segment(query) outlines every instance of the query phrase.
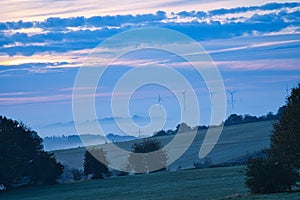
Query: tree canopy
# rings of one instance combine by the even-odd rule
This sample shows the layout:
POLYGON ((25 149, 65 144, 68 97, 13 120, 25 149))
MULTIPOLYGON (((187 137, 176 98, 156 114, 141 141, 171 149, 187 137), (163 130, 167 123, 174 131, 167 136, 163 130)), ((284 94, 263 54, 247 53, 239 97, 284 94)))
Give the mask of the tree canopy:
POLYGON ((274 124, 274 128, 273 133, 271 137, 271 149, 273 157, 280 162, 286 164, 291 165, 296 168, 300 170, 300 83, 297 88, 292 89, 291 95, 287 99, 285 110, 282 114, 280 121, 274 124))
POLYGON ((63 166, 55 160, 54 155, 48 153, 43 150, 42 140, 36 132, 27 127, 22 123, 0 116, 0 184, 4 184, 6 188, 10 188, 17 184, 51 184, 55 183, 57 178, 63 173, 63 166))
POLYGON ((103 151, 103 149, 99 149, 94 148, 90 149, 85 152, 84 161, 84 174, 87 175, 91 175, 91 178, 94 179, 101 179, 105 177, 103 176, 107 176, 109 175, 109 171, 107 166, 109 163, 106 158, 106 152, 103 151))
POLYGON ((130 155, 128 159, 130 167, 135 173, 155 172, 157 171, 164 170, 166 166, 167 160, 167 153, 162 149, 162 145, 161 144, 158 140, 154 139, 145 139, 140 142, 135 142, 132 146, 132 152, 134 153, 130 154, 130 155))

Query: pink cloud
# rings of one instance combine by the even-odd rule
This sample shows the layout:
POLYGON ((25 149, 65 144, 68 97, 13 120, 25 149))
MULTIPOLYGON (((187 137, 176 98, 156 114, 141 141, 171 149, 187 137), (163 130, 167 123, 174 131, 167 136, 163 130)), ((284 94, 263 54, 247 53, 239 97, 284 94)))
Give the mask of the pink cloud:
POLYGON ((300 70, 299 66, 300 60, 300 59, 264 59, 266 60, 261 60, 241 61, 218 61, 214 63, 221 69, 228 70, 245 70, 243 71, 252 70, 300 70))

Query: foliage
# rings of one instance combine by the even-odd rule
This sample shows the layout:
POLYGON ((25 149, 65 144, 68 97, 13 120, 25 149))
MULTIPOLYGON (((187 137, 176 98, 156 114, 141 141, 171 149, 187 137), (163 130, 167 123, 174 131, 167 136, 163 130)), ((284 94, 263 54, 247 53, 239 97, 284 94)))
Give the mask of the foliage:
POLYGON ((82 170, 73 168, 72 167, 71 172, 73 176, 73 179, 76 181, 78 181, 82 179, 84 174, 84 172, 82 170))
POLYGON ((56 160, 53 153, 48 153, 44 151, 41 151, 36 158, 32 163, 31 172, 30 172, 32 179, 32 183, 45 185, 52 184, 56 183, 56 178, 60 176, 63 172, 64 166, 61 164, 56 162, 56 160))
POLYGON ((84 161, 84 174, 87 175, 92 175, 91 179, 101 179, 105 177, 103 176, 108 176, 109 174, 108 165, 109 163, 106 158, 106 152, 102 151, 104 150, 102 149, 91 148, 85 152, 84 161))
POLYGON ((43 151, 42 139, 38 136, 36 132, 29 129, 23 124, 13 120, 8 119, 5 117, 0 116, 0 184, 3 184, 6 188, 10 188, 17 184, 51 184, 56 182, 56 180, 61 174, 63 170, 63 166, 59 163, 57 163, 53 155, 43 151))
POLYGON ((162 170, 165 170, 166 165, 167 161, 167 154, 162 148, 161 144, 158 140, 154 139, 146 139, 139 142, 137 142, 132 145, 132 154, 130 154, 129 159, 128 159, 130 167, 134 172, 139 173, 150 172, 154 172, 162 170))
POLYGON ((271 112, 267 113, 267 115, 259 116, 260 117, 249 115, 249 114, 242 116, 243 115, 231 114, 225 121, 224 126, 228 126, 242 124, 258 122, 265 121, 274 120, 278 120, 281 118, 283 111, 284 113, 285 107, 285 106, 279 108, 277 114, 275 115, 271 112))
POLYGON ((300 169, 300 83, 298 87, 293 89, 289 98, 288 96, 285 110, 282 114, 282 118, 279 122, 274 124, 274 128, 273 133, 271 139, 271 149, 273 157, 280 162, 285 164, 289 164, 296 168, 296 169, 300 169))
POLYGON ((256 193, 260 194, 282 192, 291 191, 291 187, 299 178, 296 170, 289 166, 275 161, 268 155, 266 156, 261 156, 254 158, 250 158, 247 163, 246 174, 247 175, 246 184, 252 193, 256 193))
POLYGON ((300 163, 300 83, 298 87, 293 89, 290 96, 287 99, 286 106, 280 108, 277 114, 281 116, 279 121, 274 124, 273 128, 273 132, 271 136, 271 142, 270 149, 267 150, 264 157, 251 158, 248 162, 246 171, 247 175, 246 184, 253 193, 270 193, 281 192, 291 190, 292 186, 296 185, 300 179, 299 175, 300 163))
POLYGON ((259 122, 266 121, 273 121, 281 119, 282 116, 287 106, 283 106, 278 109, 278 110, 277 114, 272 114, 274 113, 270 112, 265 115, 259 116, 260 117, 250 115, 248 114, 244 115, 232 114, 226 119, 224 123, 222 123, 219 125, 212 125, 208 126, 202 125, 196 126, 192 128, 185 123, 181 123, 177 125, 175 130, 167 130, 169 131, 161 130, 159 131, 154 133, 152 137, 169 136, 175 135, 178 133, 183 133, 193 131, 205 130, 209 128, 210 127, 218 127, 223 125, 225 126, 229 126, 243 124, 259 122))

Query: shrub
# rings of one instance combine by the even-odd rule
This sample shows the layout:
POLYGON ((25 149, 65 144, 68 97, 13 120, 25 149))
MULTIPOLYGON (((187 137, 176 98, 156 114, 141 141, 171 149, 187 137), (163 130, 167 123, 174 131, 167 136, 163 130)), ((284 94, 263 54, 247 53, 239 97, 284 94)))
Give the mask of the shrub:
POLYGON ((247 175, 246 184, 252 193, 256 193, 260 194, 282 192, 291 191, 291 186, 295 184, 295 183, 299 178, 296 170, 291 167, 287 165, 282 164, 273 160, 268 157, 264 158, 265 157, 258 157, 256 158, 250 158, 247 163, 246 174, 247 175))
POLYGON ((79 181, 83 178, 84 174, 84 172, 82 170, 73 168, 72 170, 71 168, 71 172, 73 176, 73 178, 75 181, 79 181))

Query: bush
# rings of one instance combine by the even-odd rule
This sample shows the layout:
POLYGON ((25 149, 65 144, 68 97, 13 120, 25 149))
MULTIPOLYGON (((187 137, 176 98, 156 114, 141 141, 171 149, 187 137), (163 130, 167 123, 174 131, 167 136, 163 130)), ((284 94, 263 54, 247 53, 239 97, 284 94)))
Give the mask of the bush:
POLYGON ((73 168, 72 167, 71 172, 73 176, 74 181, 79 181, 83 178, 84 174, 84 172, 82 170, 73 168))
POLYGON ((246 184, 252 193, 256 193, 260 194, 282 192, 291 191, 291 188, 299 178, 296 170, 291 167, 287 165, 284 165, 269 158, 269 157, 264 157, 250 158, 247 163, 246 174, 247 175, 246 184))

